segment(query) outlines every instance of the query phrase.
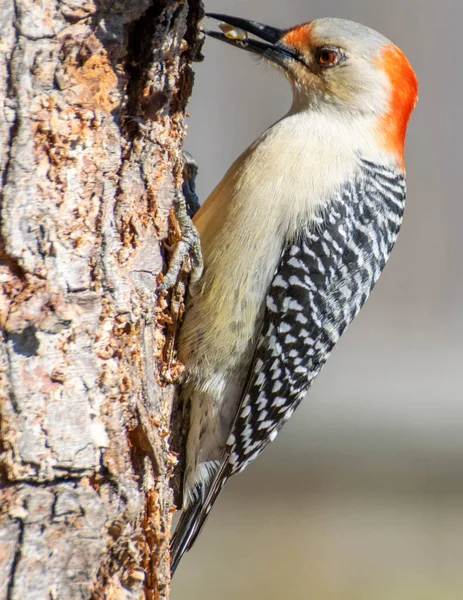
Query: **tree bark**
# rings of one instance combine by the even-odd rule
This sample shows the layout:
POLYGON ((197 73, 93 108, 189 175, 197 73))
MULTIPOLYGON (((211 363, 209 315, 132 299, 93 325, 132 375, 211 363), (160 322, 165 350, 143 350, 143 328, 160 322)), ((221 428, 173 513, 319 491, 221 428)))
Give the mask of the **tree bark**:
POLYGON ((191 61, 201 58, 197 24, 203 13, 200 0, 39 0, 4 0, 0 7, 0 331, 0 441, 2 449, 0 507, 0 600, 116 598, 168 598, 170 579, 168 547, 173 498, 170 481, 177 456, 170 450, 171 413, 179 365, 174 362, 173 337, 181 309, 184 283, 171 292, 155 292, 165 270, 163 240, 172 243, 179 237, 171 207, 174 194, 182 185, 182 144, 185 132, 184 109, 192 87, 191 61))

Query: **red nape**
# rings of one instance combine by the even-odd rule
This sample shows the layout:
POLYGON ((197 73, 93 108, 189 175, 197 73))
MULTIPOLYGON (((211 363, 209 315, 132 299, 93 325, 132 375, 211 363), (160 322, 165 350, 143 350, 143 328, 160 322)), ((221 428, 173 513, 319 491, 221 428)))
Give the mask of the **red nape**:
POLYGON ((379 125, 380 143, 386 151, 396 154, 403 167, 403 152, 407 126, 409 118, 416 104, 418 96, 418 83, 417 78, 408 60, 399 48, 392 44, 384 49, 377 60, 377 64, 388 76, 391 86, 391 94, 389 102, 389 111, 381 117, 379 125))

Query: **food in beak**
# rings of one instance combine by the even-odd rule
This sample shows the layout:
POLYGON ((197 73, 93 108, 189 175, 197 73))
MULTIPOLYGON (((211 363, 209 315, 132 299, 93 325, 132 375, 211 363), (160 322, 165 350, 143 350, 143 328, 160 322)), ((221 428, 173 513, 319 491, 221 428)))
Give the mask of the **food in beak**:
POLYGON ((221 22, 218 26, 227 38, 231 40, 242 41, 246 41, 248 38, 248 33, 245 31, 237 27, 235 27, 225 22, 221 22))

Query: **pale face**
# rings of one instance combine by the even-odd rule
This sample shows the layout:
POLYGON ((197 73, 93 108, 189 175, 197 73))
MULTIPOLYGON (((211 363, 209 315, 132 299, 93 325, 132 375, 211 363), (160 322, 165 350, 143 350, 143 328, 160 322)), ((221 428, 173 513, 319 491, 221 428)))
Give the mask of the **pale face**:
POLYGON ((366 27, 347 21, 335 19, 319 19, 292 29, 284 33, 275 47, 289 52, 279 64, 291 81, 295 95, 301 103, 312 104, 323 102, 352 111, 366 113, 380 113, 386 109, 389 93, 389 82, 386 74, 378 66, 383 50, 393 45, 389 41, 378 33, 366 27))

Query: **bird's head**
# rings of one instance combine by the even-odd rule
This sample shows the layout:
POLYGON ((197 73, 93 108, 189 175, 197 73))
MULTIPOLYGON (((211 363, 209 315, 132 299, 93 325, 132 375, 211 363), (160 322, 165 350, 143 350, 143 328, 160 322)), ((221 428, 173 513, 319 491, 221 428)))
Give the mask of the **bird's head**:
POLYGON ((346 20, 331 18, 321 18, 289 29, 283 30, 252 21, 218 14, 207 15, 221 21, 232 30, 222 27, 225 33, 206 31, 210 36, 259 55, 283 71, 290 81, 293 89, 294 100, 293 111, 316 110, 333 110, 349 119, 358 115, 374 117, 382 144, 391 152, 402 154, 408 120, 417 100, 417 78, 407 59, 400 49, 379 33, 365 26, 346 20), (257 39, 251 38, 246 34, 253 34, 257 39))

